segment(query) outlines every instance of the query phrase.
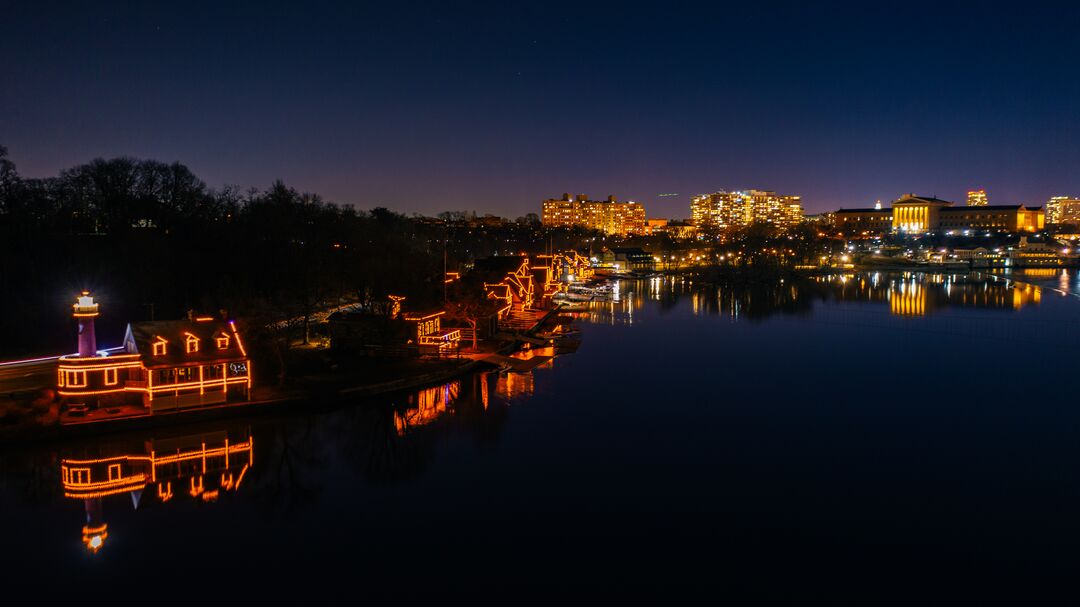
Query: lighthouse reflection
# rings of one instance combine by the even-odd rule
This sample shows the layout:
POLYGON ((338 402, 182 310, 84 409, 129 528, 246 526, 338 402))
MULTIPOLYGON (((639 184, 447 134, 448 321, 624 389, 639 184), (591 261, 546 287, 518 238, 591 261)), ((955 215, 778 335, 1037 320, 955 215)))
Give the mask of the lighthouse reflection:
POLYGON ((82 542, 89 551, 95 553, 103 548, 109 536, 106 508, 124 507, 124 501, 130 501, 130 507, 137 511, 185 498, 210 503, 239 490, 254 460, 254 441, 249 429, 245 428, 129 442, 99 444, 68 454, 60 459, 61 481, 65 498, 83 501, 86 519, 82 531, 82 542))

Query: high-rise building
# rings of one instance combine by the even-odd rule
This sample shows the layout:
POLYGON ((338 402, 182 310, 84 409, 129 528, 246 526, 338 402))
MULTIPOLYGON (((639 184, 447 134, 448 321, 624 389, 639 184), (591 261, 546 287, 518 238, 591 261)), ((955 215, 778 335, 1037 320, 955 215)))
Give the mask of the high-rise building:
POLYGON ((699 228, 713 228, 724 229, 740 227, 756 223, 768 223, 784 228, 793 226, 801 222, 803 217, 803 210, 800 196, 781 195, 771 191, 747 190, 749 191, 718 192, 696 196, 692 199, 691 206, 692 219, 699 228))
POLYGON ((984 189, 968 191, 967 196, 967 206, 988 206, 988 197, 984 189))
POLYGON ((1050 199, 1046 206, 1046 224, 1076 224, 1080 225, 1080 198, 1064 196, 1058 196, 1050 199))
POLYGON ((613 195, 602 201, 589 200, 584 194, 573 196, 565 193, 561 199, 550 199, 543 201, 542 212, 542 224, 547 227, 583 227, 602 231, 608 234, 643 234, 647 232, 646 215, 644 207, 640 203, 630 202, 618 202, 613 195))

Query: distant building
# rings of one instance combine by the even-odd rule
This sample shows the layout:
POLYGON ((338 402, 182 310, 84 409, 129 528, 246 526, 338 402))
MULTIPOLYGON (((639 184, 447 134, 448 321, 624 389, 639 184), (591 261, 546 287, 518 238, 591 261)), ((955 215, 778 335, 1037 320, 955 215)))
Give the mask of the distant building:
POLYGON ((560 199, 549 199, 542 202, 542 224, 546 227, 581 227, 602 231, 607 234, 625 235, 630 234, 645 234, 647 230, 646 214, 643 205, 633 202, 618 202, 613 195, 604 201, 589 200, 583 193, 573 197, 567 193, 560 199))
POLYGON ((1058 196, 1050 199, 1046 206, 1046 224, 1069 224, 1080 225, 1080 198, 1063 196, 1058 196))
POLYGON ((988 206, 988 199, 985 190, 979 189, 981 190, 976 190, 968 191, 967 196, 967 206, 988 206))
POLYGON ((1011 248, 1005 253, 1006 265, 1017 267, 1057 267, 1062 264, 1061 247, 1055 243, 1041 242, 1030 242, 1026 236, 1021 236, 1017 248, 1011 248))
POLYGON ((860 209, 841 209, 834 214, 834 225, 846 233, 866 235, 873 233, 897 232, 907 234, 922 234, 927 232, 968 230, 1014 232, 1033 232, 1043 229, 1045 220, 1042 208, 1027 208, 1022 205, 976 205, 972 207, 953 207, 952 202, 936 198, 907 194, 894 201, 891 209, 864 208, 860 209))
POLYGON ((619 273, 632 272, 651 272, 656 270, 656 259, 653 254, 636 247, 616 248, 603 251, 600 258, 600 266, 619 273))
POLYGON ((698 227, 685 221, 670 221, 664 229, 665 232, 675 239, 693 239, 697 237, 698 233, 698 227))
POLYGON ((1018 232, 1034 232, 1045 228, 1044 211, 1040 208, 1027 208, 1022 205, 988 205, 971 209, 962 207, 941 209, 939 225, 934 229, 947 231, 954 230, 972 230, 1018 232))
POLYGON ((855 209, 841 209, 832 214, 832 225, 847 235, 862 235, 867 236, 877 234, 884 234, 892 231, 892 219, 893 215, 891 209, 869 208, 859 208, 855 209))
POLYGON ((700 229, 726 229, 743 227, 755 223, 767 223, 783 228, 791 227, 801 222, 803 217, 803 210, 800 196, 781 195, 771 191, 748 190, 729 192, 722 191, 696 196, 691 200, 691 213, 693 222, 700 229))
POLYGON ((402 304, 406 297, 391 295, 386 300, 358 304, 331 314, 328 319, 331 346, 335 351, 366 356, 393 357, 430 355, 434 356, 456 351, 461 339, 461 331, 457 328, 446 328, 441 325, 444 312, 440 307, 418 311, 402 312, 402 304))
POLYGON ((892 208, 893 216, 892 226, 894 231, 913 234, 922 233, 936 229, 940 224, 941 209, 950 206, 952 202, 932 197, 924 197, 907 194, 893 202, 892 208))

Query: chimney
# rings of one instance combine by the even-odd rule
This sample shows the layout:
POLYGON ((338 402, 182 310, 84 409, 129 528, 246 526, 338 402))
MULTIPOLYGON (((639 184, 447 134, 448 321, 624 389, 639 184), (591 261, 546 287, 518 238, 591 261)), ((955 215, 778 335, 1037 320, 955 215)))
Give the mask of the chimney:
POLYGON ((78 322, 78 356, 84 358, 97 356, 94 318, 98 315, 98 305, 88 291, 84 291, 73 306, 73 316, 78 322))

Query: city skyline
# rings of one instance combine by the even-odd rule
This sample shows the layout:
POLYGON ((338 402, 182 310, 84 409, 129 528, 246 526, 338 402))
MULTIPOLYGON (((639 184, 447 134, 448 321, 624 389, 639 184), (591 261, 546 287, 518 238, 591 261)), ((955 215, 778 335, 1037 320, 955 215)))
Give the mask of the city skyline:
POLYGON ((985 189, 997 204, 1043 204, 1052 197, 1080 193, 1080 122, 1071 106, 1080 85, 1071 76, 1072 53, 1060 44, 1078 21, 1077 7, 996 9, 912 5, 854 10, 848 7, 612 13, 601 7, 508 11, 489 6, 466 10, 377 7, 327 7, 314 11, 260 5, 258 10, 211 5, 177 8, 105 6, 15 6, 0 29, 0 49, 10 59, 0 106, 3 142, 24 177, 45 177, 97 157, 127 156, 185 163, 211 186, 267 187, 276 179, 338 203, 432 214, 442 210, 473 210, 514 217, 533 211, 538 201, 557 192, 611 192, 643 204, 657 217, 683 217, 693 195, 720 190, 759 188, 800 194, 807 213, 864 206, 912 191, 960 202, 971 189, 985 189), (714 44, 724 31, 767 31, 770 44, 714 44), (911 37, 935 40, 926 47, 910 44, 911 37))

